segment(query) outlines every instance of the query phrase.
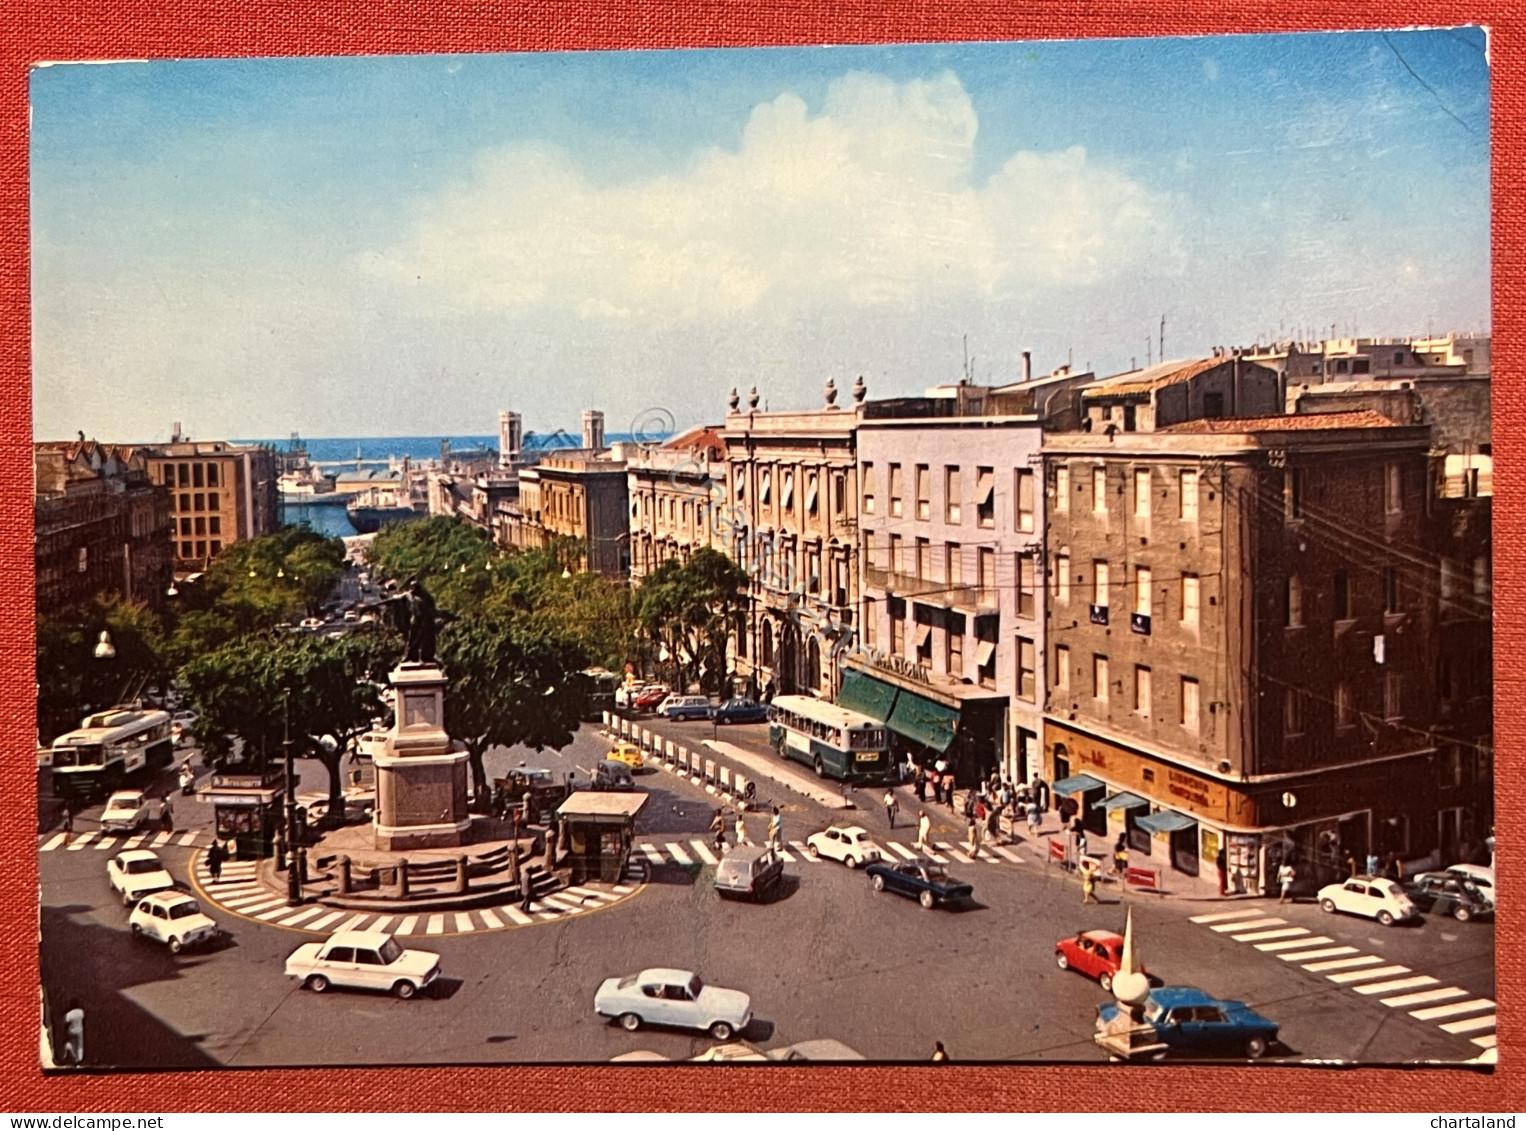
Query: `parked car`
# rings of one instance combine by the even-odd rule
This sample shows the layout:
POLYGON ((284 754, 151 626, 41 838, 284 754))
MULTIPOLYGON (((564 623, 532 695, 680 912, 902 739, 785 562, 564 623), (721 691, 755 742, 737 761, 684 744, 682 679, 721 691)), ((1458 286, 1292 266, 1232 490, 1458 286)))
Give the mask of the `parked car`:
POLYGON ((631 699, 631 708, 637 711, 653 711, 670 695, 670 689, 662 684, 653 684, 645 687, 631 699))
POLYGON ((642 769, 645 765, 643 754, 639 746, 629 742, 621 741, 614 746, 606 756, 607 760, 622 762, 633 771, 642 769))
MULTIPOLYGON (((1063 939, 1055 944, 1056 965, 1062 970, 1070 969, 1096 980, 1104 991, 1111 991, 1113 978, 1121 966, 1124 938, 1112 931, 1091 930, 1063 939)), ((1141 972, 1148 974, 1141 966, 1141 972)))
POLYGON ((632 791, 636 787, 630 767, 624 762, 607 759, 595 765, 592 786, 596 790, 632 791))
POLYGON ((287 958, 284 973, 314 992, 325 992, 331 985, 386 991, 407 1000, 434 982, 439 974, 439 956, 431 952, 403 949, 389 933, 372 931, 338 931, 325 941, 302 944, 287 958))
POLYGON ((831 1038, 819 1038, 797 1042, 791 1046, 767 1051, 768 1059, 776 1061, 808 1061, 829 1062, 866 1060, 865 1056, 841 1041, 831 1038))
POLYGON ((658 713, 671 721, 683 721, 697 719, 709 719, 712 707, 708 698, 704 696, 669 696, 657 709, 658 713))
POLYGON ((314 617, 310 617, 300 620, 300 628, 309 631, 315 631, 323 628, 325 623, 322 618, 314 617))
POLYGON ((853 868, 882 859, 883 854, 866 829, 858 826, 832 826, 822 831, 811 835, 806 840, 806 847, 811 856, 818 859, 824 857, 845 863, 848 867, 853 868))
POLYGON ((1382 877, 1357 876, 1342 882, 1328 885, 1320 890, 1317 897, 1321 907, 1328 913, 1341 912, 1373 918, 1386 927, 1395 922, 1419 918, 1419 913, 1414 904, 1396 882, 1382 877))
POLYGON ((138 849, 118 853, 108 861, 108 880, 111 887, 121 895, 124 905, 131 907, 144 897, 156 892, 172 889, 176 882, 153 851, 138 849))
MULTIPOLYGON (((1279 1025, 1257 1013, 1243 1002, 1217 999, 1199 989, 1188 987, 1161 987, 1152 990, 1143 1005, 1144 1022, 1154 1029, 1158 1041, 1166 1046, 1161 1057, 1171 1052, 1237 1054, 1253 1059, 1259 1059, 1277 1038, 1279 1025)), ((1108 1003, 1099 1007, 1096 1026, 1099 1033, 1118 1016, 1119 1003, 1108 1003)))
POLYGON ((724 725, 767 722, 768 717, 768 707, 748 698, 732 698, 714 709, 712 717, 716 723, 724 725))
POLYGON ((695 973, 678 969, 652 968, 626 977, 606 979, 596 991, 594 1005, 597 1014, 617 1019, 624 1029, 634 1032, 644 1024, 663 1024, 707 1031, 715 1040, 726 1041, 750 1023, 752 1016, 749 996, 742 992, 708 985, 695 973))
POLYGON ((895 863, 875 862, 866 869, 876 892, 889 891, 917 899, 924 908, 931 909, 937 905, 963 901, 972 898, 973 886, 951 877, 942 865, 924 859, 914 859, 895 863))
POLYGON ((777 850, 768 846, 739 845, 726 853, 718 864, 714 880, 715 889, 720 895, 761 899, 772 893, 782 881, 784 873, 783 859, 777 850))
POLYGON ((1445 869, 1448 873, 1457 875, 1470 881, 1491 901, 1496 899, 1495 871, 1493 867, 1473 864, 1455 864, 1445 869))
POLYGON ((162 812, 162 800, 151 798, 142 790, 119 790, 110 795, 99 822, 102 832, 132 832, 159 820, 162 812))
POLYGON ((1449 915, 1463 923, 1474 918, 1493 915, 1495 905, 1473 882, 1456 873, 1448 872, 1421 873, 1403 887, 1405 892, 1418 909, 1426 914, 1449 915))
POLYGON ((166 944, 171 953, 178 954, 185 948, 213 943, 222 933, 216 922, 202 912, 195 898, 181 892, 165 891, 146 896, 136 904, 129 916, 129 926, 133 935, 166 944))

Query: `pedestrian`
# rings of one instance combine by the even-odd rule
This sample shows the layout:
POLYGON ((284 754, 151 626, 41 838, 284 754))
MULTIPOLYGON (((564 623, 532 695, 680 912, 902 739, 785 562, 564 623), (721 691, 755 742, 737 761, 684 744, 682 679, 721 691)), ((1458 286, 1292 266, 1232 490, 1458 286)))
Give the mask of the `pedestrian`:
POLYGON ((956 775, 951 771, 945 775, 946 783, 946 788, 947 806, 952 811, 955 806, 956 775))
POLYGON ((941 1041, 935 1041, 935 1048, 931 1058, 931 1062, 936 1063, 946 1063, 950 1060, 943 1044, 941 1041))
POLYGON ((160 824, 163 832, 172 832, 174 827, 173 822, 173 813, 171 801, 166 797, 162 802, 160 817, 160 824))
POLYGON ((726 823, 723 810, 717 808, 714 813, 710 828, 714 836, 714 847, 719 852, 724 852, 726 845, 725 833, 726 829, 726 823))
POLYGON ((966 818, 977 817, 977 806, 983 806, 978 790, 967 791, 963 806, 963 811, 966 818))
POLYGON ((768 828, 769 846, 782 850, 783 846, 782 829, 782 815, 779 805, 773 806, 768 828))
POLYGON ((926 799, 926 786, 927 782, 925 770, 919 764, 915 766, 913 777, 915 792, 919 803, 925 803, 926 799))
POLYGON ((888 827, 893 830, 895 826, 895 820, 898 809, 897 800, 892 789, 887 788, 883 798, 883 803, 887 817, 888 827))
POLYGON ((63 830, 66 835, 72 835, 73 831, 74 821, 73 809, 72 804, 65 803, 63 814, 63 830))
POLYGON ((999 836, 1001 819, 1003 807, 998 804, 990 808, 987 818, 986 831, 990 839, 994 841, 999 836))
POLYGON ((749 845, 752 843, 748 837, 746 832, 743 814, 743 809, 745 801, 738 808, 735 818, 735 826, 736 842, 738 846, 749 845))
POLYGON ((207 864, 209 873, 214 883, 220 882, 223 861, 225 857, 225 853, 220 842, 214 840, 207 853, 207 864))
POLYGON ((1278 903, 1283 905, 1289 898, 1292 887, 1296 879, 1296 871, 1290 860, 1284 860, 1278 870, 1277 876, 1280 892, 1278 903))
POLYGON ((63 1053, 65 1062, 77 1066, 84 1065, 84 1033, 85 1015, 81 1002, 76 998, 71 1001, 64 1018, 66 1036, 63 1053))
POLYGON ((1346 860, 1350 877, 1353 878, 1358 874, 1358 866, 1354 854, 1348 853, 1346 860))
POLYGON ((926 811, 922 810, 919 815, 918 826, 918 832, 914 847, 919 848, 925 851, 929 849, 928 835, 930 831, 930 819, 926 811))
POLYGON ((1030 836, 1035 838, 1039 837, 1042 821, 1042 811, 1039 804, 1036 800, 1030 800, 1027 809, 1027 822, 1030 836))
POLYGON ((1378 855, 1374 852, 1369 852, 1366 857, 1366 874, 1372 877, 1378 877, 1380 874, 1380 861, 1378 855))
POLYGON ((1080 868, 1083 890, 1083 905, 1090 903, 1101 904, 1095 894, 1097 864, 1088 857, 1082 857, 1080 868))
POLYGON ((1120 833, 1114 845, 1113 857, 1115 874, 1121 883, 1126 875, 1128 864, 1128 856, 1127 833, 1120 833))
POLYGON ((978 852, 978 825, 974 817, 970 816, 967 820, 967 844, 970 854, 973 855, 978 852))
POLYGON ((1228 862, 1226 850, 1222 847, 1218 850, 1216 865, 1220 897, 1226 895, 1228 890, 1228 873, 1227 868, 1228 862))

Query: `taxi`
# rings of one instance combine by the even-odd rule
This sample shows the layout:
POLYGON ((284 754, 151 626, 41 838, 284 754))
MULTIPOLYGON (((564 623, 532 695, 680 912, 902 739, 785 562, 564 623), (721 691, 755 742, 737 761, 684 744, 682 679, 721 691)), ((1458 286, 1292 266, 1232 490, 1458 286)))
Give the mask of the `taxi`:
POLYGON ((641 750, 637 745, 627 742, 619 742, 610 750, 606 759, 623 763, 633 771, 641 770, 644 766, 644 758, 641 750))

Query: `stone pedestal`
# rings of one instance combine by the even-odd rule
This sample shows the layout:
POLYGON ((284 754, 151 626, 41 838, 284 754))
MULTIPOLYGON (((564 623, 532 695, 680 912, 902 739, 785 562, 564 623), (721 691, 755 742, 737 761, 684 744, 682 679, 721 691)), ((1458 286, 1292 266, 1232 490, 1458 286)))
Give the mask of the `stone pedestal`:
POLYGON ((394 724, 386 739, 385 750, 375 753, 376 803, 373 824, 376 848, 389 851, 458 846, 466 843, 471 823, 467 798, 468 755, 462 743, 452 740, 445 731, 443 705, 446 674, 435 664, 404 662, 389 675, 396 696, 394 724))

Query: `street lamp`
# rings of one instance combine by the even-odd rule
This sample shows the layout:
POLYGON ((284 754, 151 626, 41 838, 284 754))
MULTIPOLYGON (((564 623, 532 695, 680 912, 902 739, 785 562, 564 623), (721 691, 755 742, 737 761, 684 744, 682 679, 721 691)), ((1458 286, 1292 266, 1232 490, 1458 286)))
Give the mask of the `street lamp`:
POLYGON ((99 660, 110 660, 116 656, 116 650, 110 638, 108 631, 103 629, 99 634, 98 641, 94 649, 94 657, 99 660))
POLYGON ((290 733, 289 709, 290 701, 290 689, 286 687, 283 691, 283 745, 285 768, 285 792, 286 796, 285 837, 288 855, 287 866, 287 901, 290 906, 299 905, 302 899, 301 868, 299 864, 299 849, 297 845, 296 784, 293 749, 290 733))

